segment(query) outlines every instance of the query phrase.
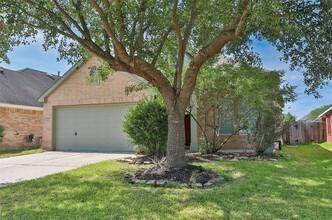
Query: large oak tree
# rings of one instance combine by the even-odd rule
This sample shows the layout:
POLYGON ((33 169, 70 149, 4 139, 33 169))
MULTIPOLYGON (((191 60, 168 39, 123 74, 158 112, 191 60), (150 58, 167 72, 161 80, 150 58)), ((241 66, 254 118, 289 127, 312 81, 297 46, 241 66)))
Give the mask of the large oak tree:
POLYGON ((195 86, 200 69, 210 59, 222 53, 232 54, 236 58, 250 58, 252 39, 267 40, 284 54, 284 59, 290 62, 293 68, 300 67, 305 69, 305 82, 309 85, 308 92, 314 93, 316 89, 331 79, 332 56, 331 37, 332 24, 331 0, 207 0, 18 0, 12 1, 0 0, 0 57, 7 62, 6 53, 17 45, 26 43, 38 34, 43 34, 45 49, 57 48, 61 57, 74 62, 85 57, 91 52, 109 64, 112 69, 131 73, 144 78, 159 90, 167 107, 168 123, 167 164, 172 167, 181 167, 185 165, 184 130, 183 118, 195 86), (188 52, 190 59, 189 65, 184 65, 188 52))

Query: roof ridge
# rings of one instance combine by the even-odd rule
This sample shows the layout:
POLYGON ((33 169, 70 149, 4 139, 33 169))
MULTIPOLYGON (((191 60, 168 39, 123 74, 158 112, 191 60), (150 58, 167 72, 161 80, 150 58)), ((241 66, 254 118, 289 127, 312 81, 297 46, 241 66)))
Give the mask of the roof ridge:
POLYGON ((56 76, 58 75, 54 74, 44 71, 36 69, 29 67, 25 67, 27 68, 24 68, 16 71, 19 72, 24 72, 28 70, 32 70, 31 71, 43 73, 47 75, 52 75, 56 76))
MULTIPOLYGON (((28 70, 30 68, 25 68, 17 70, 16 71, 17 72, 22 72, 28 70)), ((14 71, 16 70, 12 70, 14 71)))

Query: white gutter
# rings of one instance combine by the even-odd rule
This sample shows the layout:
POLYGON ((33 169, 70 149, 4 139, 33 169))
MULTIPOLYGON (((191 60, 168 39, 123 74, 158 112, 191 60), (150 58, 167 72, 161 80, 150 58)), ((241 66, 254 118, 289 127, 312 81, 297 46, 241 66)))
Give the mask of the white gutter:
POLYGON ((7 108, 23 109, 28 110, 43 111, 43 107, 30 106, 20 105, 12 104, 4 103, 0 103, 0 107, 7 108))
POLYGON ((332 110, 332 105, 331 107, 318 116, 317 118, 321 118, 325 116, 325 114, 332 110))

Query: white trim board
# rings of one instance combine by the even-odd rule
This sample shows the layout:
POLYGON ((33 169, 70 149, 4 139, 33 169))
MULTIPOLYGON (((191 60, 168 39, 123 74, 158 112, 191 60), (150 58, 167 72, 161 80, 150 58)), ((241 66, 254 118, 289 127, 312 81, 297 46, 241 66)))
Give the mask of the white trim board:
POLYGON ((30 106, 20 105, 5 103, 0 103, 0 107, 7 108, 23 109, 28 110, 43 111, 43 108, 42 107, 30 106))

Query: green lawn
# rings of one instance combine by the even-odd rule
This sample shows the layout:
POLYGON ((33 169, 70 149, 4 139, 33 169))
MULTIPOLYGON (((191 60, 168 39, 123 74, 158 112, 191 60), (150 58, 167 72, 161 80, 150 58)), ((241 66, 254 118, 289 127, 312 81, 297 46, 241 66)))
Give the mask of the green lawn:
POLYGON ((43 152, 44 151, 40 148, 36 148, 38 149, 21 150, 14 150, 0 151, 0 159, 2 158, 6 158, 11 157, 25 155, 39 153, 43 152))
POLYGON ((182 187, 166 188, 155 188, 147 186, 132 185, 124 181, 125 172, 139 166, 118 163, 113 161, 108 161, 88 166, 75 170, 2 188, 0 188, 0 219, 223 219, 331 219, 332 213, 332 153, 318 145, 304 145, 294 148, 283 147, 283 154, 292 154, 291 158, 276 162, 248 161, 230 161, 201 163, 204 167, 212 169, 226 177, 226 181, 212 188, 201 190, 197 189, 193 190, 182 187))
POLYGON ((332 151, 332 143, 331 143, 323 142, 325 143, 322 143, 319 145, 330 151, 332 151))

